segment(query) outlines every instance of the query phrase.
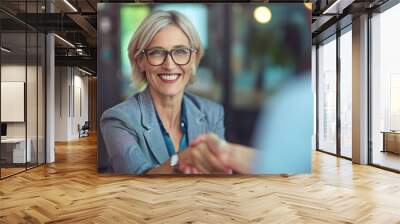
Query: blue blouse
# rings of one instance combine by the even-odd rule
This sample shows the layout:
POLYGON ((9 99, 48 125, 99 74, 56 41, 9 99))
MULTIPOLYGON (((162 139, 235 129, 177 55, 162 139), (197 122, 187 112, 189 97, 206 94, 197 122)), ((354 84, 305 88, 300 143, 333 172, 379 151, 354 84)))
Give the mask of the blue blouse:
MULTIPOLYGON (((181 110, 181 127, 182 137, 179 145, 179 149, 178 151, 184 150, 188 145, 187 128, 187 123, 186 112, 183 101, 182 103, 181 110)), ((176 153, 173 143, 173 142, 169 134, 163 125, 163 124, 161 120, 157 111, 156 112, 158 123, 161 129, 163 138, 165 143, 170 157, 176 153)))

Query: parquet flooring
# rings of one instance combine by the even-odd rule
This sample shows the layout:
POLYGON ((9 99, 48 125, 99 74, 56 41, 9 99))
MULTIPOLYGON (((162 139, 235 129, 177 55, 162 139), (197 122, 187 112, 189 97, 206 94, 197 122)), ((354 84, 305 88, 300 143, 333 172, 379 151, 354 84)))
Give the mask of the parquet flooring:
POLYGON ((21 168, 23 167, 19 168, 19 167, 17 168, 1 168, 1 173, 2 177, 6 177, 12 175, 16 173, 21 172, 25 170, 25 167, 21 168))
POLYGON ((184 177, 168 177, 164 176, 150 177, 102 174, 96 173, 96 138, 90 137, 82 140, 56 146, 56 163, 42 166, 0 181, 0 223, 374 223, 400 223, 400 175, 369 166, 354 165, 349 161, 318 152, 313 153, 313 171, 311 175, 275 176, 258 176, 214 177, 206 176, 184 177))

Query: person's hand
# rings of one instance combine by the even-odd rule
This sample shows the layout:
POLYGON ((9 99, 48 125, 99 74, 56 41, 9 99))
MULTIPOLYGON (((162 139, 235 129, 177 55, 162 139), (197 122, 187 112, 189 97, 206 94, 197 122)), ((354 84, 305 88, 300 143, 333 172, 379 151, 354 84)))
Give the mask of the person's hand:
POLYGON ((232 173, 232 170, 225 166, 219 159, 210 149, 206 142, 196 141, 195 143, 191 143, 189 147, 182 152, 179 157, 179 168, 183 173, 188 174, 218 174, 216 173, 223 174, 228 174, 232 173))
POLYGON ((180 165, 180 169, 184 172, 194 173, 198 172, 199 165, 201 161, 207 161, 213 164, 217 164, 217 160, 219 166, 224 168, 225 173, 235 171, 239 173, 250 173, 252 172, 251 168, 254 161, 255 155, 255 150, 251 148, 241 145, 229 143, 220 138, 216 135, 212 133, 201 135, 196 138, 190 143, 190 147, 194 149, 199 148, 201 149, 203 153, 196 152, 196 150, 192 151, 195 153, 200 155, 190 157, 193 162, 184 162, 180 165), (212 160, 208 160, 204 158, 212 158, 212 160), (200 156, 204 154, 208 156, 200 156), (209 155, 210 153, 214 156, 209 155))

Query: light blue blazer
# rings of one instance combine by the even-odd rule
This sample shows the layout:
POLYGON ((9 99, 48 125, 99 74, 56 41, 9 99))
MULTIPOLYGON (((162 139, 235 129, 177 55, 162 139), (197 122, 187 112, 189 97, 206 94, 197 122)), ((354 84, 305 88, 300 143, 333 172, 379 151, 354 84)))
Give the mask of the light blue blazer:
MULTIPOLYGON (((141 174, 150 169, 163 163, 170 158, 157 119, 156 114, 149 91, 147 90, 136 94, 119 104, 105 111, 102 116, 100 122, 100 126, 106 149, 110 159, 109 162, 113 171, 117 173, 122 173, 141 174)), ((224 139, 224 112, 222 106, 214 102, 185 92, 183 102, 186 109, 188 138, 189 142, 199 135, 204 133, 213 132, 224 139)))

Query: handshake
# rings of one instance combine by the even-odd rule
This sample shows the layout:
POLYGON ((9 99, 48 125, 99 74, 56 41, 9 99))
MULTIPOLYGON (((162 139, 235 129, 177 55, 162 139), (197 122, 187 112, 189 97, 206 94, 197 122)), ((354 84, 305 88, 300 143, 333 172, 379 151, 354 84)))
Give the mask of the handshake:
POLYGON ((178 154, 179 162, 175 170, 179 173, 188 174, 232 174, 233 172, 243 174, 251 174, 256 152, 254 149, 241 145, 226 142, 225 140, 221 139, 216 135, 212 133, 208 133, 199 136, 189 143, 189 147, 178 154))

